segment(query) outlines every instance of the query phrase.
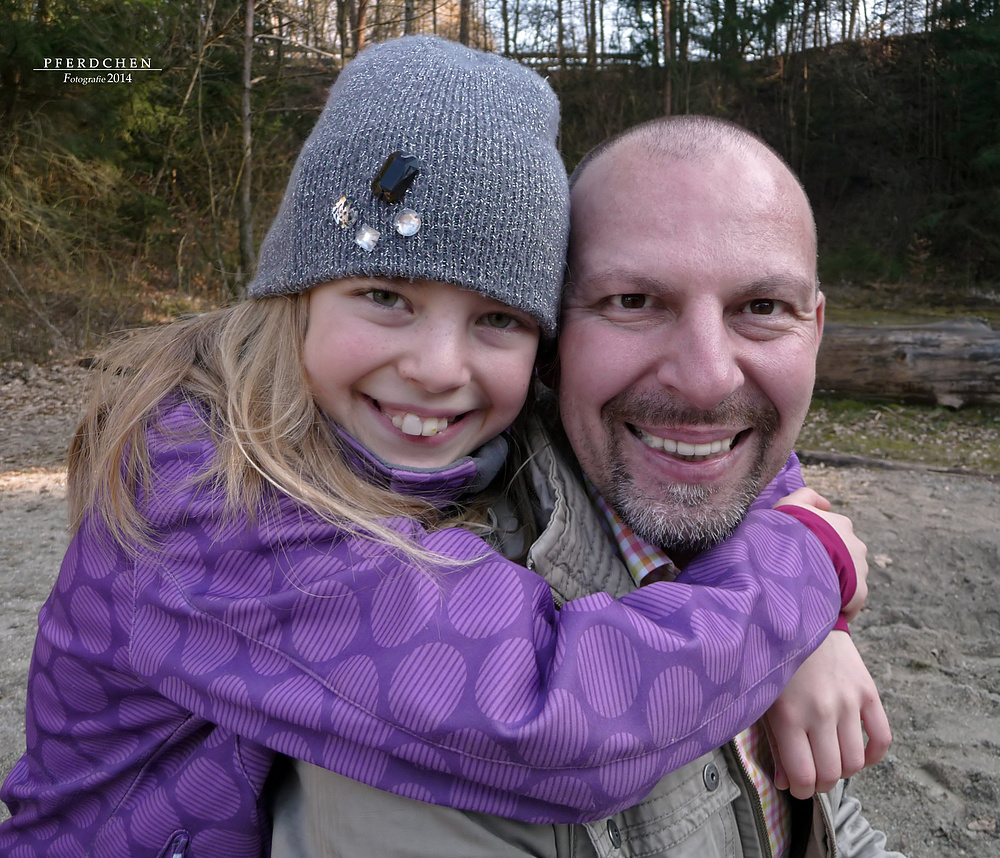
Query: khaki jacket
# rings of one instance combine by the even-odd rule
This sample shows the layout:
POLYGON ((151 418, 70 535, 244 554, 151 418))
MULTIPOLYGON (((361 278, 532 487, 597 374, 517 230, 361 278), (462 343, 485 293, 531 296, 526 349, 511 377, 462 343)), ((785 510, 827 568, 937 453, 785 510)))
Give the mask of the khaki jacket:
MULTIPOLYGON (((272 858, 424 858, 657 858, 771 858, 759 799, 731 744, 691 762, 662 779, 643 802, 608 819, 577 825, 530 824, 418 802, 383 792, 305 763, 290 764, 291 772, 279 776, 272 858)), ((602 590, 618 597, 635 587, 631 578, 609 541, 575 468, 549 443, 547 434, 537 426, 532 429, 533 479, 545 528, 528 554, 528 566, 546 578, 560 603, 602 590), (580 577, 580 569, 590 570, 587 579, 580 577)), ((858 801, 846 795, 846 781, 832 791, 809 801, 794 801, 791 858, 904 858, 884 849, 885 838, 862 818, 858 801)))

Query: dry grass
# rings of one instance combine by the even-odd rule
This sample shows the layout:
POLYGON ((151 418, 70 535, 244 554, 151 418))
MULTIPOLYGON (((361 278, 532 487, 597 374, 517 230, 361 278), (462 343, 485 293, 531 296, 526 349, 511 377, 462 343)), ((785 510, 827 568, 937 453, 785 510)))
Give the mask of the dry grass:
POLYGON ((813 403, 799 440, 798 449, 828 453, 844 453, 880 459, 989 474, 1000 474, 1000 408, 983 406, 953 410, 940 407, 878 403, 818 398, 813 403))

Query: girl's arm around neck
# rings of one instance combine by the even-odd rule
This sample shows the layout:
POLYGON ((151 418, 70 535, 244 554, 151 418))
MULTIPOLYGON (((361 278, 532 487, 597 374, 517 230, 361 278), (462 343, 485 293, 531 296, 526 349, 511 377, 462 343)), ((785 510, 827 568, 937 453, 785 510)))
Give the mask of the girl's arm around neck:
MULTIPOLYGON (((426 568, 373 541, 344 533, 283 496, 259 522, 233 522, 223 517, 209 486, 176 495, 158 511, 163 537, 156 551, 142 552, 136 566, 138 605, 162 607, 142 612, 135 630, 135 654, 156 646, 161 624, 210 629, 223 645, 203 654, 201 644, 182 647, 180 659, 137 659, 155 666, 144 680, 163 689, 181 672, 196 715, 243 731, 247 738, 390 791, 418 791, 424 800, 524 819, 567 821, 603 817, 640 799, 663 774, 716 747, 762 714, 796 667, 828 632, 839 610, 839 590, 822 547, 798 522, 774 512, 751 515, 722 561, 684 574, 696 583, 656 584, 616 600, 601 592, 556 608, 544 579, 496 554, 478 537, 458 528, 427 532, 408 519, 394 522, 402 534, 430 553, 450 558, 441 568, 426 568), (781 548, 788 562, 758 575, 749 545, 781 548), (823 571, 811 576, 790 573, 798 562, 823 571)), ((157 463, 164 480, 177 480, 191 465, 172 459, 157 463)))

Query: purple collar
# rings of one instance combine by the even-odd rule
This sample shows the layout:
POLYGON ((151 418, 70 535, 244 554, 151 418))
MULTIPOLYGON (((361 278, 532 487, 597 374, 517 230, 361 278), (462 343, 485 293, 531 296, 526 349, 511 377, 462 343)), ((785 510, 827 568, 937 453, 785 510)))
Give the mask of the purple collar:
POLYGON ((498 474, 506 458, 509 446, 505 434, 494 437, 472 453, 448 465, 436 468, 414 468, 391 464, 376 455, 338 425, 332 425, 343 443, 343 448, 347 461, 358 474, 371 482, 403 495, 419 497, 439 507, 482 492, 498 474))

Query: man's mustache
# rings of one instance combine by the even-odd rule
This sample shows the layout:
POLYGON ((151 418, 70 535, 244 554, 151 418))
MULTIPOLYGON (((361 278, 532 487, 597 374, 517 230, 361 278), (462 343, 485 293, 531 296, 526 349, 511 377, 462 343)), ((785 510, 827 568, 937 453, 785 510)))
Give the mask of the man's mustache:
POLYGON ((608 400, 602 408, 602 418, 606 424, 623 422, 668 426, 716 426, 751 427, 764 434, 774 433, 781 422, 776 408, 768 399, 758 392, 744 388, 732 394, 716 406, 707 410, 696 408, 678 398, 666 395, 661 391, 655 392, 626 389, 608 400))

